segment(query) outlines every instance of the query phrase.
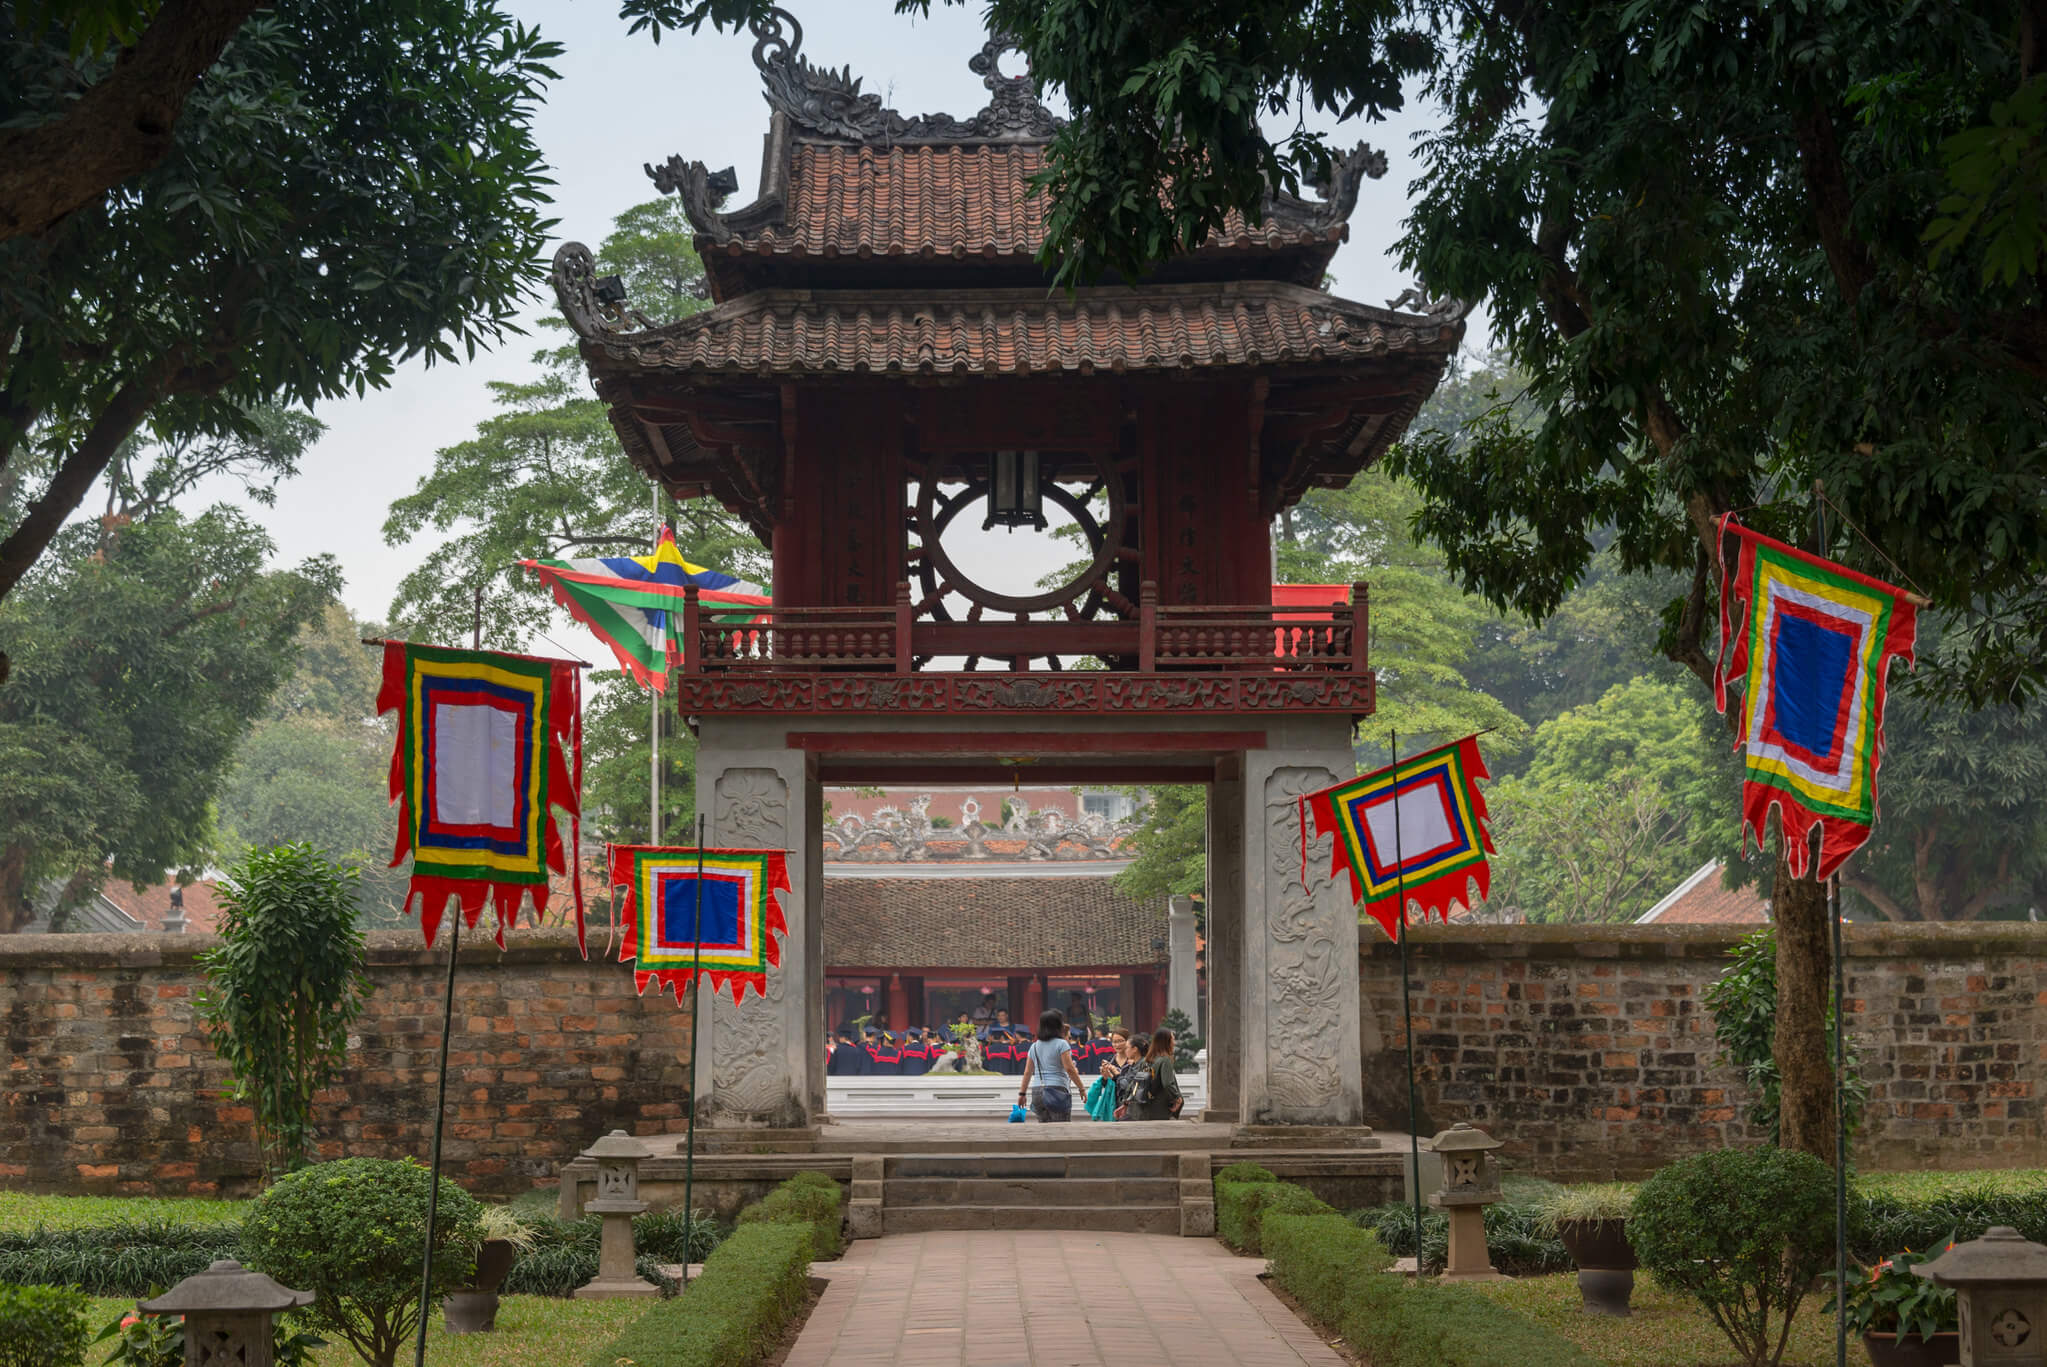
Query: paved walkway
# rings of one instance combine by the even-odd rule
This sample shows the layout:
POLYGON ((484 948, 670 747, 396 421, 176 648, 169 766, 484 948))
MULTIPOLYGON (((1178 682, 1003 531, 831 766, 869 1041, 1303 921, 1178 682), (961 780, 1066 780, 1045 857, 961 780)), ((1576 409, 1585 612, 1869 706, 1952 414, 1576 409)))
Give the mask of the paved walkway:
POLYGON ((812 1269, 831 1281, 787 1359, 786 1367, 1304 1367, 1343 1367, 1342 1359, 1257 1280, 1264 1260, 1232 1257, 1216 1240, 1068 1231, 930 1232, 855 1242, 842 1260, 812 1269))

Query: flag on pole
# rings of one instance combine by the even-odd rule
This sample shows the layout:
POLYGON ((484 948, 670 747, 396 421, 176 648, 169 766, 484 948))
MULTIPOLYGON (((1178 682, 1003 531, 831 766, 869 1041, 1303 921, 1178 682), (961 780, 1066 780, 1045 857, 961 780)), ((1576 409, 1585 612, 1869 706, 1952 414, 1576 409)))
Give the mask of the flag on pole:
POLYGON ((749 609, 740 620, 751 619, 754 610, 772 605, 760 586, 687 561, 680 552, 670 529, 664 526, 652 554, 563 560, 530 559, 519 562, 539 575, 561 606, 609 645, 625 671, 654 691, 664 691, 670 667, 682 658, 677 633, 686 587, 693 584, 699 589, 699 601, 706 606, 749 609))
POLYGON ((1354 896, 1394 939, 1404 912, 1401 896, 1420 905, 1424 920, 1432 910, 1447 921, 1451 905, 1485 899, 1489 891, 1489 855, 1494 849, 1485 825, 1488 810, 1475 780, 1489 777, 1473 735, 1301 798, 1302 871, 1305 882, 1310 817, 1316 837, 1335 835, 1330 873, 1348 871, 1354 896), (1476 882, 1476 900, 1468 889, 1476 882))
POLYGON ((693 981, 699 956, 713 993, 729 989, 735 1003, 742 1001, 747 988, 764 995, 768 967, 780 964, 779 937, 786 934, 785 919, 776 894, 790 891, 785 855, 782 851, 704 848, 701 852, 701 947, 696 937, 699 885, 699 851, 693 847, 612 846, 610 884, 627 889, 619 914, 623 927, 619 961, 633 963, 636 988, 642 995, 650 983, 671 988, 679 1004, 693 981))
MULTIPOLYGON (((387 640, 377 711, 399 713, 389 780, 390 797, 401 806, 393 868, 412 855, 406 906, 418 897, 423 936, 433 943, 448 901, 455 897, 467 925, 473 930, 486 903, 495 907, 495 937, 500 948, 526 897, 545 909, 549 871, 567 872, 567 857, 553 814, 556 808, 569 814, 579 846, 582 769, 580 678, 574 662, 387 640)), ((585 918, 579 877, 573 878, 576 927, 581 945, 585 918)))
POLYGON ((1722 518, 1721 654, 1715 673, 1715 700, 1724 714, 1737 678, 1742 686, 1736 730, 1746 759, 1742 801, 1744 837, 1763 843, 1770 807, 1779 809, 1787 864, 1794 878, 1807 876, 1810 833, 1815 825, 1823 832, 1817 877, 1829 878, 1868 837, 1876 815, 1876 780, 1881 751, 1888 668, 1892 657, 1914 662, 1917 607, 1911 598, 1890 585, 1742 527, 1730 514, 1722 518), (1736 538, 1734 569, 1726 571, 1729 536, 1736 538))

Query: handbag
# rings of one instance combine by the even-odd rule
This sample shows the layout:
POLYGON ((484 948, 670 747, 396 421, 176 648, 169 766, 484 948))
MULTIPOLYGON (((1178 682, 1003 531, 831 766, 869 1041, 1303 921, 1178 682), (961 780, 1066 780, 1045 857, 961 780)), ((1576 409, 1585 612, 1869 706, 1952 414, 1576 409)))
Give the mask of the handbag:
POLYGON ((1051 1085, 1039 1087, 1040 1102, 1048 1112, 1070 1115, 1072 1104, 1071 1091, 1065 1085, 1051 1085))
POLYGON ((1024 1106, 1020 1104, 1013 1104, 1010 1114, 1008 1118, 1009 1123, 1023 1123, 1027 1117, 1027 1112, 1024 1106))

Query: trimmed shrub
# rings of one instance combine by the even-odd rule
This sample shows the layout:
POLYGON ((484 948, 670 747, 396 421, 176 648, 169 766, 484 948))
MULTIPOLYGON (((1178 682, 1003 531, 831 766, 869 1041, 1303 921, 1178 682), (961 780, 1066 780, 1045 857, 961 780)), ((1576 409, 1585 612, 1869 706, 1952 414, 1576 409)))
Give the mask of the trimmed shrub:
POLYGON ((636 1217, 633 1222, 635 1246, 639 1253, 668 1264, 705 1261, 721 1240, 715 1217, 709 1211, 697 1210, 687 1223, 682 1210, 676 1209, 652 1212, 636 1217))
POLYGON ((217 1223, 186 1225, 162 1219, 53 1230, 42 1228, 23 1233, 0 1234, 0 1282, 22 1285, 74 1286, 91 1296, 144 1297, 206 1269, 214 1261, 242 1256, 239 1225, 217 1223))
POLYGON ((1683 1159, 1661 1170, 1639 1189, 1628 1226, 1629 1239, 1642 1266, 1663 1286, 1688 1293, 1700 1302, 1750 1367, 1775 1367, 1784 1352, 1785 1329, 1815 1279, 1831 1265, 1833 1254, 1832 1172, 1812 1155, 1771 1148, 1706 1153, 1683 1159))
POLYGON ((1217 1231, 1227 1245, 1241 1252, 1255 1255, 1264 1252, 1260 1226, 1267 1213, 1308 1214, 1333 1213, 1333 1209, 1302 1187, 1284 1182, 1226 1182, 1218 1178, 1215 1184, 1217 1231))
MULTIPOLYGON (((396 1355, 413 1334, 419 1315, 421 1258, 431 1173, 413 1162, 358 1158, 317 1164, 283 1176, 255 1202, 243 1228, 250 1265, 287 1286, 316 1293, 318 1299, 302 1313, 314 1328, 330 1331, 350 1344, 371 1367, 394 1367, 396 1355)), ((432 1266, 433 1300, 469 1282, 481 1233, 481 1206, 453 1181, 441 1179, 432 1266)))
POLYGON ((84 1318, 88 1303, 85 1293, 70 1288, 0 1285, 0 1367, 82 1367, 88 1342, 88 1328, 84 1318))
POLYGON ((734 1367, 754 1361, 775 1343, 807 1294, 814 1231, 804 1224, 757 1221, 743 1224, 717 1248, 686 1296, 659 1302, 589 1360, 589 1367, 611 1367, 626 1361, 641 1367, 734 1367))
POLYGON ((1908 1186, 1877 1178, 1850 1188, 1850 1249, 1859 1262, 1870 1266, 1902 1250, 1940 1248, 1952 1237, 1957 1243, 1980 1237, 1990 1226, 2008 1225, 2033 1242, 2047 1242, 2047 1185, 2033 1179, 2016 1183, 1992 1174, 1947 1174, 1937 1181, 1915 1181, 1908 1186))
POLYGON ((1313 1316, 1328 1325, 1378 1367, 1500 1367, 1504 1364, 1540 1364, 1544 1367, 1599 1367, 1595 1360, 1554 1332, 1469 1288, 1422 1282, 1388 1273, 1389 1255, 1370 1232, 1334 1213, 1303 1215, 1274 1211, 1266 1214, 1262 1234, 1274 1279, 1313 1316))
POLYGON ((843 1248, 842 1229, 843 1193, 837 1182, 825 1174, 800 1173, 779 1185, 761 1201, 742 1209, 736 1221, 739 1228, 761 1223, 807 1225, 814 1229, 814 1259, 836 1258, 843 1248))
POLYGON ((1214 1180, 1218 1182, 1253 1183, 1272 1183, 1280 1180, 1268 1170, 1256 1164, 1248 1162, 1239 1162, 1228 1165, 1216 1172, 1214 1180))

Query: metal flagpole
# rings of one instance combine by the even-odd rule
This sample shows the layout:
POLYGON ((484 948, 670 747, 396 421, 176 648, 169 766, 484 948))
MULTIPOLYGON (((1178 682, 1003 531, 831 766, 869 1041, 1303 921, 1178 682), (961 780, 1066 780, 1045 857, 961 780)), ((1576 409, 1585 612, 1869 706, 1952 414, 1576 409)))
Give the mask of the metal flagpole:
MULTIPOLYGON (((661 844, 661 759, 659 750, 661 694, 650 684, 650 845, 661 844)), ((652 510, 658 526, 661 518, 661 490, 657 484, 653 490, 652 510)), ((659 530, 656 531, 655 550, 659 545, 659 530)))
POLYGON ((1399 764, 1397 731, 1388 731, 1393 769, 1392 796, 1398 923, 1398 942, 1400 954, 1408 1095, 1411 1188, 1416 1239, 1415 1274, 1418 1279, 1422 1275, 1423 1223, 1418 1127, 1419 1123, 1407 926, 1407 913, 1404 890, 1404 862, 1399 805, 1399 764))
MULTIPOLYGON (((427 1325, 431 1306, 430 1300, 434 1238, 436 1232, 439 1184, 442 1169, 444 1124, 453 1004, 463 910, 458 903, 451 921, 451 938, 444 996, 443 1026, 440 1043, 436 1099, 433 1124, 425 1244, 422 1256, 422 1281, 414 1367, 422 1367, 425 1362, 427 1325)), ((480 583, 474 591, 472 650, 481 650, 481 618, 484 589, 480 583)))
POLYGON ((1833 1014, 1835 1134, 1836 1337, 1836 1367, 1847 1367, 1847 1327, 1843 1302, 1847 1270, 1847 1159, 1844 1070, 1845 1062, 1843 1024, 1845 1004, 1840 897, 1840 880, 1838 872, 1830 881, 1829 892, 1832 928, 1834 1009, 1833 1014))
POLYGON ((704 846, 706 827, 705 817, 699 812, 697 820, 697 873, 695 897, 694 955, 693 960, 695 1001, 692 1017, 691 1098, 689 1125, 686 1138, 685 1191, 685 1248, 683 1286, 686 1291, 688 1283, 688 1265, 693 1249, 693 1170, 695 1141, 699 1121, 697 1075, 700 1054, 699 1041, 705 1031, 703 985, 701 966, 701 923, 703 891, 704 846))

